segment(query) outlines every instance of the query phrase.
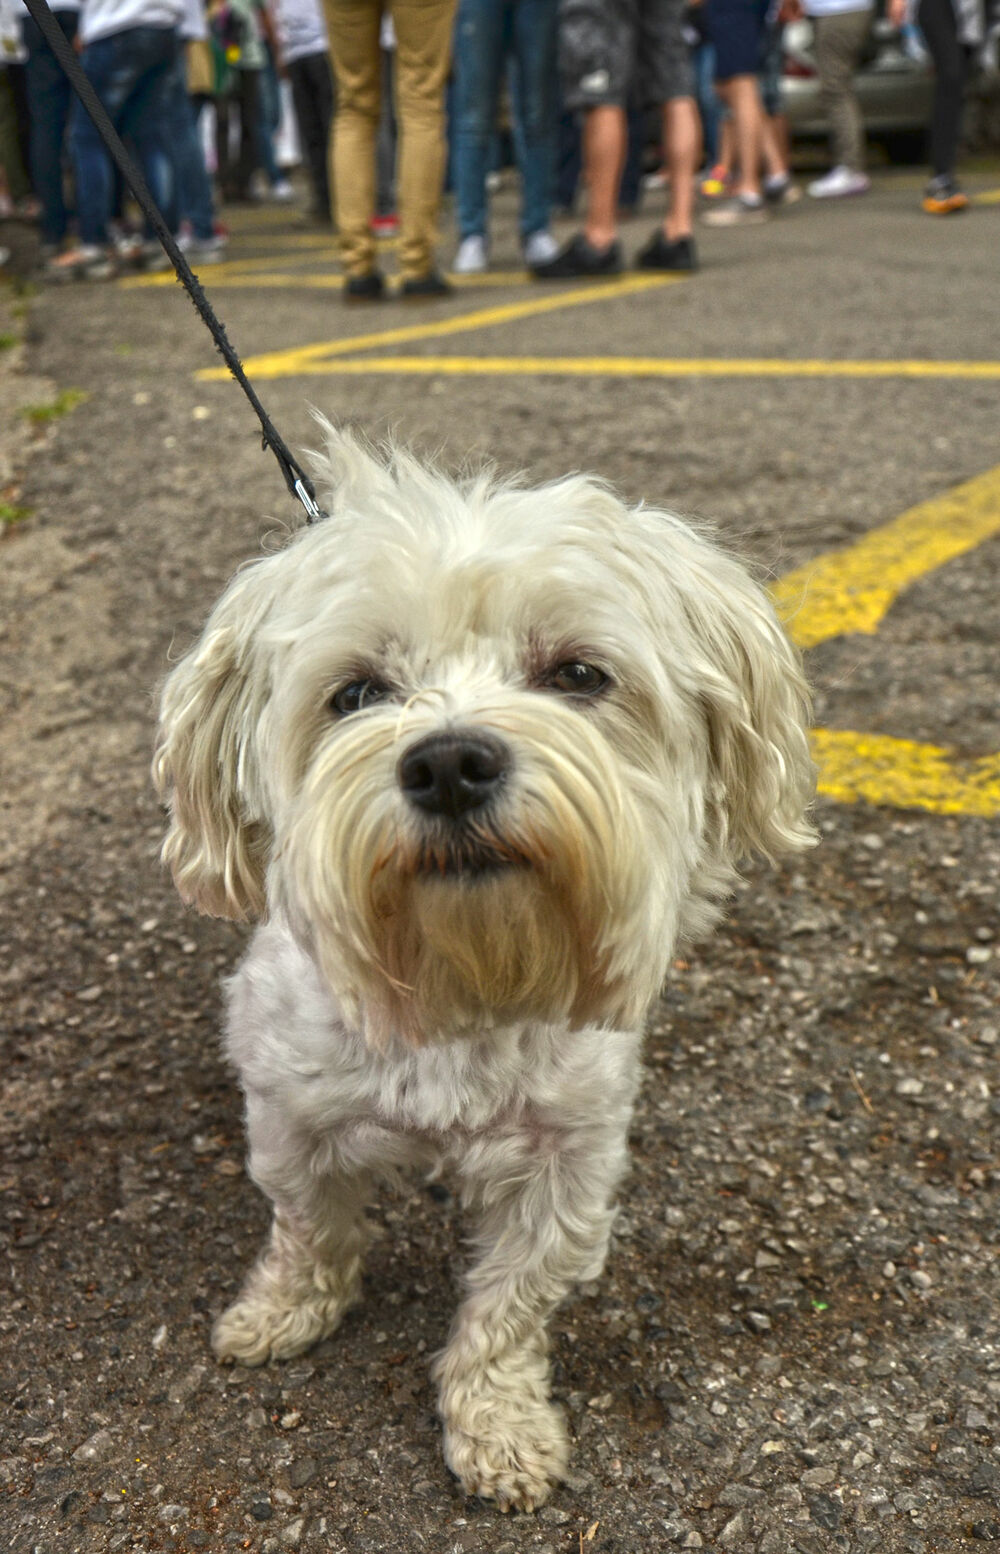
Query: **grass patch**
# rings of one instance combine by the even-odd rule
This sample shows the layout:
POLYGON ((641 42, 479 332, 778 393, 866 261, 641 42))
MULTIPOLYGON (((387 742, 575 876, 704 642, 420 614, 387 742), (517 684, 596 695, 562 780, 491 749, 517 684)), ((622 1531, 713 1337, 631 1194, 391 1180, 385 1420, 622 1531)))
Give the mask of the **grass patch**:
POLYGON ((18 337, 11 333, 0 332, 0 351, 8 350, 14 348, 18 343, 18 337))
POLYGON ((24 523, 33 516, 33 509, 0 501, 0 530, 24 523))
POLYGON ((21 412, 22 416, 33 425, 42 426, 56 420, 71 411, 80 403, 88 398, 87 392, 75 389, 62 390, 51 403, 25 406, 21 412))

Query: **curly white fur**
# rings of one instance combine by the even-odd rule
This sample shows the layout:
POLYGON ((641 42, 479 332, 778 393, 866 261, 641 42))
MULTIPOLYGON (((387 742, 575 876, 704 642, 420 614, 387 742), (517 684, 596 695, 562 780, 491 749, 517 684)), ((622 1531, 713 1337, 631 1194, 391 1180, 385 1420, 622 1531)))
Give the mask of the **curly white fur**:
POLYGON ((291 1356, 333 1330, 358 1294, 369 1179, 405 1166, 452 1170, 476 1223, 477 1256, 448 1345, 435 1363, 448 1462, 466 1489, 524 1509, 540 1504, 567 1464, 566 1427, 548 1398, 545 1322, 574 1281, 596 1276, 604 1261, 639 1070, 640 1027, 679 942, 711 924, 744 856, 808 846, 812 772, 805 733, 807 698, 797 661, 761 588, 707 537, 666 512, 628 508, 599 482, 576 476, 534 490, 483 475, 456 483, 397 450, 382 459, 331 427, 318 465, 331 516, 239 572, 217 605, 200 640, 165 682, 154 775, 172 813, 163 853, 184 896, 209 913, 264 920, 229 991, 228 1045, 246 1095, 251 1174, 276 1207, 270 1243, 213 1335, 218 1356, 251 1364, 291 1356), (403 789, 400 756, 438 735, 496 740, 510 763, 488 804, 455 820, 427 815, 403 789), (377 683, 381 699, 347 716, 331 710, 331 695, 352 680, 377 683), (600 694, 567 694, 556 673, 565 663, 593 666, 600 694))

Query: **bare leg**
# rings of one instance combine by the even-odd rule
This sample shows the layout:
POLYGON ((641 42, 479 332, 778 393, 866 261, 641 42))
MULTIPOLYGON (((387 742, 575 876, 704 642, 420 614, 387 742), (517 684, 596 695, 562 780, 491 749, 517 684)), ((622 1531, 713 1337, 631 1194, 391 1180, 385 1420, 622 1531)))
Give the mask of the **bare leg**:
POLYGON ((694 183, 701 154, 701 132, 697 108, 693 97, 671 99, 664 106, 664 132, 665 152, 670 181, 670 202, 664 225, 665 237, 671 242, 691 234, 693 225, 694 197, 694 183))
POLYGON ((625 161, 627 138, 625 111, 613 105, 602 105, 589 110, 585 115, 583 131, 583 163, 588 192, 588 203, 584 231, 586 238, 595 248, 603 249, 616 239, 619 189, 625 161))
POLYGON ((211 1342, 218 1358, 254 1365, 295 1356, 335 1330, 345 1312, 357 1300, 366 1235, 362 1214, 366 1180, 329 1173, 317 1175, 301 1142, 283 1138, 277 1147, 278 1128, 267 1129, 263 1109, 247 1109, 251 1140, 251 1174, 276 1205, 269 1241, 248 1277, 238 1298, 215 1323, 211 1342), (254 1148, 254 1134, 268 1139, 266 1147, 254 1148))
POLYGON ((761 197, 760 172, 764 115, 756 79, 752 76, 737 76, 727 81, 717 83, 717 89, 729 107, 732 117, 736 156, 738 167, 735 194, 757 199, 761 197))
POLYGON ((503 1163, 507 1183, 485 1182, 491 1193, 476 1234, 483 1255, 468 1275, 468 1296, 459 1309, 447 1347, 435 1362, 434 1374, 439 1386, 439 1409, 445 1425, 444 1456, 467 1492, 495 1498, 502 1506, 530 1510, 542 1503, 565 1470, 569 1446, 561 1412, 549 1402, 546 1320, 575 1282, 596 1276, 604 1262, 613 1214, 610 1203, 625 1162, 624 1138, 605 1138, 561 1151, 526 1145, 523 1160, 513 1164, 506 1152, 503 1163))

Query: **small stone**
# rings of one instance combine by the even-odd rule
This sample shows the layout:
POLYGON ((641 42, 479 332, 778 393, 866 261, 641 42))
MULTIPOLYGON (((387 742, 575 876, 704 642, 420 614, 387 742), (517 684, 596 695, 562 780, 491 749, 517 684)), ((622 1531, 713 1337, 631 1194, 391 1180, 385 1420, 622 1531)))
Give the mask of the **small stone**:
POLYGON ((761 1447, 761 1455, 774 1455, 785 1451, 786 1447, 782 1440, 766 1440, 761 1447))
POLYGON ((588 1407, 596 1412, 602 1412, 607 1410, 611 1405, 614 1399, 614 1394, 610 1392, 598 1395, 588 1400, 588 1407))
POLYGON ((771 1331, 772 1325, 770 1317, 764 1312, 752 1310, 747 1312, 745 1319, 747 1326, 755 1332, 763 1333, 771 1331))
POLYGON ((837 1477, 836 1471, 828 1467, 817 1466, 809 1469, 802 1474, 801 1483, 807 1488, 815 1488, 827 1485, 834 1482, 837 1477))
POLYGON ((986 1541, 1000 1541, 1000 1522, 992 1521, 980 1521, 971 1525, 970 1534, 971 1539, 986 1541))
POLYGON ((721 1546, 727 1548, 740 1548, 746 1535, 746 1517, 741 1510, 727 1522, 718 1535, 718 1541, 721 1546))
POLYGON ((114 1437, 109 1429, 101 1428, 79 1446, 72 1454, 74 1460, 80 1462, 96 1462, 105 1461, 115 1452, 116 1446, 114 1437))
POLYGON ((930 1288, 933 1282, 929 1274, 922 1270, 921 1269, 911 1270, 909 1275, 911 1283, 918 1289, 925 1290, 930 1288))
POLYGON ((572 1520, 571 1514, 551 1504, 542 1508, 538 1515, 538 1520, 550 1525, 564 1525, 572 1520))
POLYGON ((319 1470, 319 1464, 315 1458, 306 1457, 293 1462, 289 1472, 289 1481, 293 1489, 303 1488, 315 1478, 319 1470))
POLYGON ((812 1521, 818 1526, 830 1531, 834 1531, 839 1527, 843 1514, 843 1505, 834 1497, 823 1493, 809 1499, 809 1510, 812 1521))
POLYGON ((970 1405, 966 1412, 964 1421, 966 1428, 971 1429, 984 1430, 989 1428, 989 1417, 980 1409, 970 1405))
POLYGON ((257 1521, 262 1522, 270 1520, 274 1514, 274 1510, 269 1500, 254 1502, 250 1507, 250 1515, 257 1521))
POLYGON ((304 1534, 306 1522, 305 1517, 299 1517, 288 1523, 280 1532, 280 1542, 287 1547, 297 1549, 301 1543, 304 1534))
POLYGON ((921 1095, 924 1089, 924 1082, 914 1077, 907 1077, 897 1082, 895 1089, 895 1094, 906 1097, 921 1095))
POLYGON ((695 1530, 691 1530, 685 1537, 681 1545, 684 1548, 700 1548, 705 1547, 701 1535, 695 1530))
POLYGON ((302 1416, 300 1411, 296 1410, 291 1410, 281 1416, 279 1422, 282 1429, 289 1430, 294 1430, 301 1424, 302 1416))
POLYGON ((977 945, 968 947, 965 953, 965 959, 969 965, 985 965, 991 960, 993 952, 991 947, 987 945, 977 945))
POLYGON ((186 1518, 188 1514, 187 1508, 179 1504, 168 1504, 161 1507, 158 1513, 158 1520, 164 1523, 175 1524, 186 1518))

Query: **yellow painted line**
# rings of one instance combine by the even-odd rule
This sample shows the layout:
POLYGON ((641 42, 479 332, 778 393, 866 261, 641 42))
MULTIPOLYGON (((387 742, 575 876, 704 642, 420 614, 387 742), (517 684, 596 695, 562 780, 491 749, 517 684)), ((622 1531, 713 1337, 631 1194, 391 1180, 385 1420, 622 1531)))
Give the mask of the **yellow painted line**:
MULTIPOLYGON (((541 315, 564 308, 616 299, 678 283, 680 277, 666 276, 633 276, 615 281, 600 281, 566 292, 560 291, 531 300, 489 307, 428 323, 417 324, 249 357, 243 362, 248 375, 257 378, 272 378, 325 372, 325 359, 348 355, 358 351, 445 337, 541 315)), ((229 375, 226 368, 208 368, 196 373, 199 381, 225 381, 229 375)))
POLYGON ((974 204, 983 205, 989 205, 1000 204, 1000 189, 982 191, 970 195, 970 202, 974 204))
POLYGON ((967 814, 988 817, 1000 814, 1000 752, 972 762, 961 761, 947 748, 874 734, 817 729, 812 732, 813 753, 819 767, 818 792, 841 803, 865 802, 905 809, 914 808, 940 814, 967 814))
POLYGON ((847 549, 830 552, 782 576, 772 586, 772 596, 792 638, 803 649, 837 636, 852 633, 873 634, 898 595, 919 578, 1000 533, 1000 470, 999 466, 901 514, 897 519, 867 534, 847 549))
MULTIPOLYGON (((320 289, 342 291, 344 278, 340 272, 311 273, 305 270, 275 270, 275 258, 227 262, 199 272, 203 283, 211 289, 320 289)), ((483 289, 531 284, 532 278, 527 272, 497 272, 451 278, 456 289, 483 289)), ((126 289, 171 285, 176 279, 172 272, 157 272, 152 274, 125 277, 120 284, 126 289)), ((303 256, 303 263, 309 263, 312 256, 303 256)))
POLYGON ((917 360, 887 361, 836 361, 769 359, 676 359, 629 357, 488 357, 447 355, 421 356, 367 357, 363 360, 318 361, 304 369, 310 373, 369 374, 517 375, 606 376, 679 378, 690 377, 895 378, 1000 380, 1000 361, 960 362, 917 360))
MULTIPOLYGON (((209 266, 199 266, 195 260, 194 268, 206 286, 223 285, 232 277, 266 276, 266 272, 271 271, 287 277, 287 284, 297 283, 302 277, 295 272, 276 268, 287 262, 283 256, 270 255, 228 260, 209 266)), ((148 274, 136 274, 123 277, 120 284, 123 289, 131 289, 161 286, 170 286, 178 280, 172 269, 148 274)), ((327 239, 326 251, 303 252, 300 259, 303 265, 320 263, 325 260, 335 263, 339 257, 335 248, 331 248, 327 239)), ((342 277, 338 273, 334 278, 339 286, 342 282, 342 277)), ((261 284, 266 284, 266 279, 262 279, 261 284)))

